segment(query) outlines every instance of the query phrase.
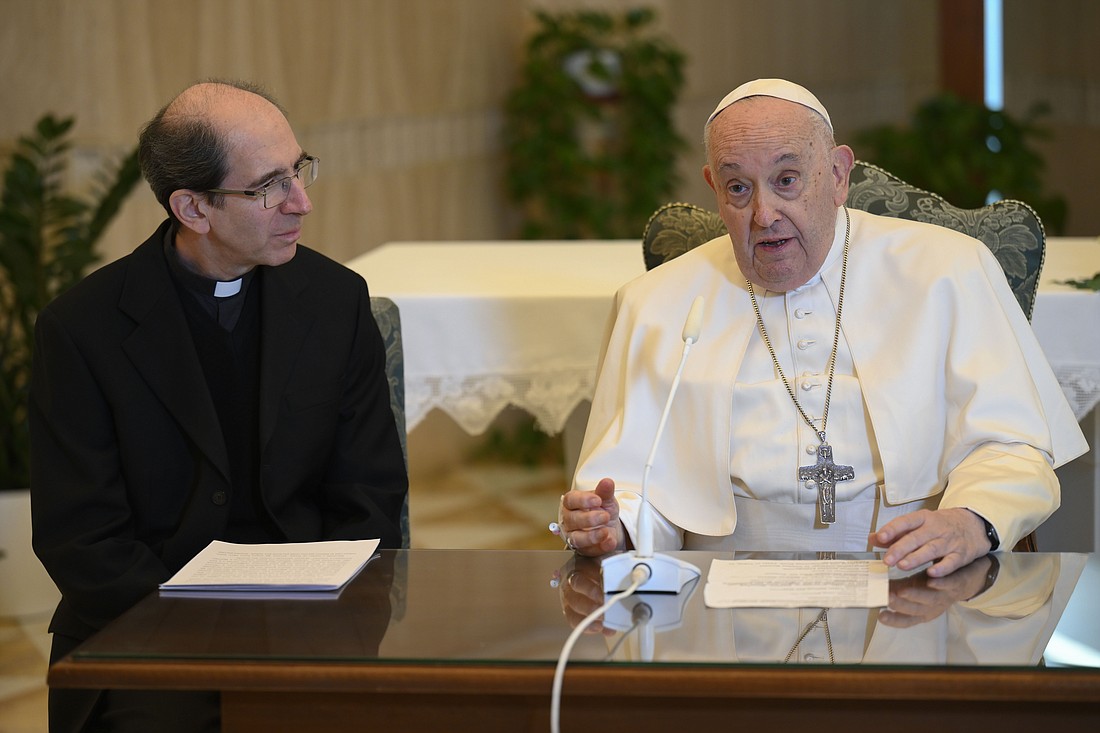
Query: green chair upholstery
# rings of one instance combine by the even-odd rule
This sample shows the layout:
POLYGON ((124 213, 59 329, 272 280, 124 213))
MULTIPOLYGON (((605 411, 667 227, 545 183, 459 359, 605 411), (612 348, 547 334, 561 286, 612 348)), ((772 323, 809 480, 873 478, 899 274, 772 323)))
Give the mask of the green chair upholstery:
POLYGON ((643 254, 646 271, 650 270, 712 239, 727 234, 725 225, 716 213, 691 204, 675 202, 662 205, 649 219, 643 232, 643 254))
POLYGON ((847 202, 849 207, 877 214, 936 224, 968 234, 986 244, 1002 266, 1010 286, 1027 318, 1031 319, 1045 252, 1046 235, 1042 223, 1035 211, 1025 203, 1015 200, 1001 200, 976 209, 963 209, 953 206, 938 195, 916 188, 875 165, 858 161, 852 171, 847 202))
MULTIPOLYGON (((405 394, 402 339, 399 309, 390 298, 372 296, 370 300, 372 313, 378 325, 386 349, 386 373, 389 384, 391 409, 394 415, 405 461, 406 469, 408 465, 405 408, 405 394)), ((400 516, 402 539, 402 547, 406 549, 410 547, 410 533, 408 495, 407 494, 400 516)))
MULTIPOLYGON (((950 204, 941 197, 914 187, 873 164, 857 161, 852 169, 847 206, 877 214, 937 224, 965 233, 984 242, 998 260, 1023 311, 1030 321, 1045 253, 1045 231, 1035 211, 1021 201, 1003 200, 975 209, 961 209, 950 204)), ((643 255, 647 271, 727 231, 716 213, 685 203, 669 203, 659 208, 650 218, 643 235, 643 255)))
MULTIPOLYGON (((1030 322, 1045 252, 1045 231, 1035 211, 1021 201, 1003 200, 975 209, 961 209, 950 204, 941 197, 914 187, 875 165, 857 160, 851 174, 847 206, 872 213, 936 224, 968 234, 986 244, 1004 269, 1006 277, 1024 313, 1030 322)), ((643 255, 646 269, 650 270, 697 246, 727 233, 726 227, 716 213, 688 203, 669 203, 662 206, 650 217, 643 234, 643 255)), ((1016 544, 1015 551, 1037 551, 1035 536, 1031 533, 1016 544)))

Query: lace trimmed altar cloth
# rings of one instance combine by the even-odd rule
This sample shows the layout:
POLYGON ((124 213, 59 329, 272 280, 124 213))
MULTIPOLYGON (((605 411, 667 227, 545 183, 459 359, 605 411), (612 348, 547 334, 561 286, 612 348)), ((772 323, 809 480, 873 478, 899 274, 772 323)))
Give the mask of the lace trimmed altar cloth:
POLYGON ((372 295, 389 295, 400 308, 405 355, 406 413, 410 430, 435 407, 445 412, 470 435, 481 434, 507 405, 518 407, 533 415, 542 431, 559 434, 573 410, 593 394, 598 357, 616 289, 644 271, 640 240, 584 241, 390 242, 346 264, 366 278, 372 295))
POLYGON ((1079 289, 1063 284, 1067 280, 1089 279, 1100 271, 1100 238, 1068 238, 1048 237, 1046 254, 1032 321, 1032 326, 1054 372, 1079 421, 1100 403, 1100 293, 1079 289))
MULTIPOLYGON (((594 241, 399 242, 386 244, 347 263, 367 279, 372 295, 390 296, 399 306, 404 340, 407 426, 410 431, 434 408, 441 409, 469 434, 481 434, 507 405, 518 407, 533 415, 542 431, 560 433, 573 409, 591 397, 599 354, 614 293, 623 283, 645 272, 640 240, 594 241)), ((1048 238, 1046 258, 1031 324, 1079 421, 1100 402, 1100 294, 1059 284, 1066 279, 1086 279, 1100 271, 1100 241, 1094 238, 1048 238)))

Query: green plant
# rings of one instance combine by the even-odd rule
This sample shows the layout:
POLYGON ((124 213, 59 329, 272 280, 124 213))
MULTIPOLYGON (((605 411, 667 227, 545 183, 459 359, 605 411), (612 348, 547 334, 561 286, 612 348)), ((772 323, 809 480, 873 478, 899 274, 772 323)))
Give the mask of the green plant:
POLYGON ((677 182, 676 167, 677 153, 685 144, 673 125, 672 111, 683 83, 684 56, 665 39, 645 33, 655 17, 653 10, 642 8, 615 15, 594 10, 556 14, 537 12, 538 29, 528 41, 520 82, 506 100, 504 134, 507 155, 507 189, 511 199, 523 207, 524 219, 523 238, 614 238, 639 236, 650 214, 670 197, 677 182))
POLYGON ((937 194, 958 207, 975 208, 984 205, 990 192, 997 192, 1001 197, 1021 200, 1034 208, 1048 229, 1054 233, 1063 232, 1067 211, 1065 198, 1045 195, 1042 190, 1043 158, 1031 146, 1032 140, 1049 138, 1049 132, 1037 122, 1050 110, 1043 104, 1034 105, 1023 119, 1018 120, 1004 112, 990 110, 982 104, 963 100, 948 92, 929 99, 916 109, 908 127, 887 125, 868 129, 856 134, 857 156, 878 165, 914 185, 937 194))
POLYGON ((3 177, 3 190, 0 196, 0 438, 0 490, 29 486, 29 438, 27 428, 27 402, 33 345, 35 319, 43 307, 57 295, 78 281, 97 257, 93 247, 140 177, 136 150, 125 158, 112 177, 101 171, 94 180, 96 200, 91 203, 66 194, 62 188, 68 163, 68 134, 74 122, 72 117, 60 119, 48 114, 39 119, 32 134, 20 138, 3 177))
POLYGON ((489 430, 483 442, 471 452, 471 458, 476 461, 497 462, 516 464, 529 468, 541 465, 562 465, 564 460, 562 439, 560 435, 552 436, 540 429, 533 419, 522 420, 510 427, 494 427, 489 430))

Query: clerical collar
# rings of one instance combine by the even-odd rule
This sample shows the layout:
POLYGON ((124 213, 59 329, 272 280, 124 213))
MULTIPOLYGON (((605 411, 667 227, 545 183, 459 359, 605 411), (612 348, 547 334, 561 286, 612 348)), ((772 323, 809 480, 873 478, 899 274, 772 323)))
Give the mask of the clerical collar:
POLYGON ((163 247, 170 272, 177 283, 194 297, 206 312, 228 331, 232 331, 239 317, 249 287, 255 277, 256 269, 254 268, 236 280, 225 282, 203 276, 190 269, 181 258, 175 243, 178 224, 174 223, 169 228, 164 238, 163 247))
POLYGON ((189 291, 200 296, 209 297, 220 299, 237 295, 245 291, 255 272, 254 268, 241 277, 231 281, 220 281, 206 277, 195 272, 186 265, 175 246, 175 235, 179 225, 172 225, 166 235, 164 245, 167 260, 174 276, 189 291))
POLYGON ((221 298, 230 297, 240 292, 242 288, 243 277, 228 282, 220 281, 215 282, 213 295, 217 298, 221 298))

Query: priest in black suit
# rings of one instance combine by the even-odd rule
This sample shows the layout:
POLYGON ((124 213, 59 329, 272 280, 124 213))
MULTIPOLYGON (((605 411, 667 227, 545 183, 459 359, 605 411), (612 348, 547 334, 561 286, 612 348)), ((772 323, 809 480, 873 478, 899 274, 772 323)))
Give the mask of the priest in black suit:
MULTIPOLYGON (((258 88, 239 82, 206 82, 191 86, 164 107, 142 130, 139 151, 143 174, 170 217, 131 254, 94 272, 43 310, 37 322, 31 400, 33 545, 63 597, 51 623, 55 661, 150 592, 213 540, 253 543, 379 538, 383 547, 400 546, 400 513, 407 490, 407 474, 386 381, 384 349, 362 277, 299 243, 303 220, 313 207, 306 189, 318 176, 319 162, 300 147, 282 109, 258 88)), ((209 720, 201 703, 148 693, 51 690, 51 731, 217 729, 217 698, 209 694, 209 720), (170 711, 166 719, 155 718, 157 708, 170 711)))

